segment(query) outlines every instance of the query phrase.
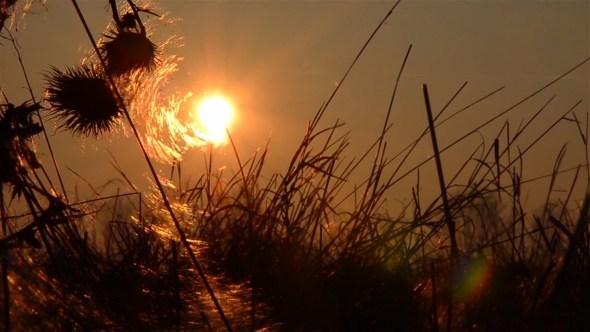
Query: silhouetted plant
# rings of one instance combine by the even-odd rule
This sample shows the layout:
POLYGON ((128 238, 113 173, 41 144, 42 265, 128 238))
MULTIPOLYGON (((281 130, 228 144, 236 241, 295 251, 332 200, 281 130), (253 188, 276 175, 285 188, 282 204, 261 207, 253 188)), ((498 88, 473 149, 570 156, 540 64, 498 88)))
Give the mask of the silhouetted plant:
POLYGON ((108 72, 116 76, 125 74, 135 69, 142 69, 151 70, 156 66, 157 54, 157 47, 144 34, 132 31, 124 30, 120 31, 111 31, 112 35, 105 36, 108 40, 101 45, 101 50, 106 60, 108 72))
POLYGON ((46 100, 53 106, 50 111, 61 123, 59 127, 77 134, 88 136, 92 135, 97 136, 102 133, 110 130, 122 113, 120 106, 105 76, 92 66, 82 65, 83 66, 66 68, 64 72, 54 67, 51 72, 45 75, 48 84, 46 100))
MULTIPOLYGON (((268 149, 242 163, 232 142, 238 165, 238 172, 213 171, 212 154, 206 162, 207 170, 194 185, 179 186, 142 203, 142 192, 136 205, 117 202, 128 194, 117 194, 109 205, 102 196, 78 209, 53 189, 46 189, 39 178, 28 177, 42 167, 28 141, 43 128, 30 116, 41 107, 37 104, 2 105, 0 116, 0 193, 5 184, 13 186, 13 195, 25 202, 29 212, 14 216, 6 212, 2 195, 0 252, 5 255, 2 271, 4 290, 5 328, 12 314, 16 330, 213 330, 221 326, 212 297, 204 299, 203 276, 194 254, 206 257, 204 269, 218 275, 211 280, 232 325, 238 329, 317 330, 437 330, 443 322, 452 330, 497 329, 507 326, 521 329, 547 327, 546 322, 555 318, 554 328, 567 321, 574 328, 582 326, 589 310, 589 197, 576 219, 567 198, 550 209, 548 197, 542 216, 530 218, 521 201, 521 172, 514 168, 544 133, 516 156, 509 156, 519 137, 537 115, 513 134, 504 126, 488 152, 482 142, 441 189, 455 192, 443 206, 437 198, 428 204, 420 203, 420 182, 412 190, 413 202, 406 204, 399 216, 390 216, 385 206, 386 194, 400 180, 417 173, 427 158, 400 176, 398 172, 421 139, 442 122, 436 117, 420 137, 392 158, 387 158, 386 143, 391 107, 376 141, 360 158, 346 162, 349 134, 340 134, 343 122, 320 128, 319 123, 341 83, 325 105, 317 112, 286 171, 262 177, 268 149), (351 174, 372 155, 371 169, 360 186, 348 187, 351 174), (449 235, 457 232, 456 264, 450 264, 449 235), (456 229, 445 229, 445 214, 456 222, 456 229), (173 222, 179 233, 170 232, 173 222), (562 214, 551 215, 561 206, 562 214)), ((149 12, 128 1, 130 11, 120 17, 114 0, 109 0, 115 25, 100 47, 92 43, 106 68, 88 65, 52 70, 46 76, 51 115, 57 119, 59 127, 77 134, 97 136, 111 129, 126 110, 111 84, 131 83, 143 74, 118 77, 136 70, 152 70, 157 63, 158 49, 148 38, 138 12, 149 12)), ((441 153, 496 120, 495 115, 456 141, 439 149, 441 153)), ((557 122, 565 119, 576 123, 588 152, 587 135, 570 109, 557 122)), ((491 94, 467 106, 453 116, 487 98, 491 94)), ((363 52, 371 37, 357 56, 346 75, 363 52)), ((557 162, 551 177, 560 173, 557 162)), ((178 163, 178 181, 182 182, 178 163)))
POLYGON ((157 62, 158 48, 147 36, 146 30, 137 12, 142 11, 155 15, 153 12, 139 8, 131 1, 128 2, 132 10, 121 17, 119 17, 117 6, 114 0, 110 0, 111 9, 116 28, 110 31, 110 35, 106 35, 107 40, 100 45, 100 50, 105 59, 108 72, 114 76, 119 76, 130 72, 137 69, 151 70, 155 68, 157 62))
POLYGON ((28 168, 34 169, 41 166, 33 150, 29 147, 28 143, 31 138, 42 131, 42 127, 37 123, 32 120, 32 113, 41 108, 39 104, 32 104, 24 103, 17 107, 10 103, 0 106, 0 183, 7 183, 16 184, 16 178, 18 174, 26 173, 28 168))

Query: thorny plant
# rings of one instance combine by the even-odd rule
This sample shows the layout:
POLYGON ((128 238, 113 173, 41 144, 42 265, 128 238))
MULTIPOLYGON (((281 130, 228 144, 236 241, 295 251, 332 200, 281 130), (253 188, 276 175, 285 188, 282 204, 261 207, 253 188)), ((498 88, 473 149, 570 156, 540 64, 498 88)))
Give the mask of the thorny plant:
MULTIPOLYGON (((390 158, 387 143, 398 84, 411 51, 410 46, 395 78, 391 98, 380 134, 364 154, 353 160, 345 158, 350 139, 339 119, 322 126, 329 106, 341 83, 312 120, 286 171, 267 177, 263 175, 269 147, 243 161, 232 141, 238 171, 214 170, 214 151, 205 154, 205 173, 193 183, 183 183, 180 161, 172 167, 178 185, 164 190, 165 179, 154 176, 158 194, 124 193, 104 198, 90 185, 97 199, 72 203, 53 188, 30 143, 44 128, 33 116, 43 108, 34 101, 15 106, 5 96, 0 115, 0 143, 2 290, 3 322, 5 329, 202 329, 235 328, 245 329, 382 330, 497 329, 506 325, 524 329, 582 327, 590 310, 588 299, 590 272, 589 235, 590 199, 588 195, 576 206, 573 188, 582 183, 589 192, 588 119, 579 119, 578 101, 525 146, 521 140, 552 101, 553 97, 515 130, 505 121, 490 142, 484 141, 470 152, 455 173, 445 174, 441 196, 428 203, 423 202, 421 170, 436 156, 469 139, 481 129, 494 126, 498 120, 587 63, 587 59, 507 109, 487 119, 447 146, 434 146, 434 155, 412 166, 408 163, 420 142, 442 124, 474 108, 501 90, 497 89, 446 116, 467 82, 450 98, 416 140, 390 158), (566 148, 561 148, 548 175, 550 182, 544 207, 539 213, 526 210, 522 195, 526 183, 523 171, 528 154, 559 123, 574 126, 586 151, 585 162, 572 169, 562 166, 566 148), (385 198, 401 180, 416 176, 411 200, 397 216, 390 215, 385 198), (575 173, 565 198, 552 198, 558 178, 569 171, 575 173), (351 187, 350 180, 368 163, 370 170, 361 183, 351 187), (203 288, 204 281, 217 297, 196 296, 203 288), (206 264, 195 264, 197 256, 206 264)), ((134 80, 133 71, 157 71, 159 48, 149 40, 139 13, 156 14, 127 0, 128 10, 121 16, 116 1, 109 1, 115 29, 95 50, 100 63, 54 70, 46 77, 49 85, 47 98, 53 114, 67 131, 92 136, 109 134, 120 115, 128 118, 128 96, 119 94, 114 80, 134 80), (71 95, 81 84, 68 84, 70 79, 88 82, 89 86, 71 95), (103 105, 96 116, 92 108, 103 105)), ((366 42, 340 82, 344 84, 349 72, 399 2, 396 3, 366 42)), ((10 2, 0 13, 4 21, 10 2)))

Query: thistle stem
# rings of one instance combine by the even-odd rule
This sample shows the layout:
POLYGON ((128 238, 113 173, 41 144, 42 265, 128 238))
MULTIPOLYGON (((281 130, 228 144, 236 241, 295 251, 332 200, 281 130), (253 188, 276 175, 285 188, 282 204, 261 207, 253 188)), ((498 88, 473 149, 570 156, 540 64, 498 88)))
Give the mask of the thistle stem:
POLYGON ((183 245, 187 251, 191 260, 204 284, 227 330, 232 331, 231 326, 221 306, 195 253, 187 239, 186 235, 175 214, 168 199, 162 184, 158 177, 157 173, 142 141, 139 133, 129 113, 122 97, 116 86, 114 80, 107 69, 106 63, 98 48, 97 44, 94 39, 85 19, 78 5, 76 0, 71 0, 97 55, 116 96, 119 103, 136 139, 145 159, 151 174, 156 184, 166 209, 169 213, 183 245))

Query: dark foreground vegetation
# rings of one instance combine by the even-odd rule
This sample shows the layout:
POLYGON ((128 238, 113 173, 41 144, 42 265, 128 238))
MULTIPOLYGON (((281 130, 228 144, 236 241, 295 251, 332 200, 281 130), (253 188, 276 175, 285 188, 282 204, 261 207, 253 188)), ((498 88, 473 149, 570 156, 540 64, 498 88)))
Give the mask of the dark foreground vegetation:
MULTIPOLYGON (((55 118, 61 128, 75 134, 100 137, 126 119, 135 138, 140 139, 127 105, 136 95, 123 87, 133 83, 139 73, 157 71, 163 53, 148 37, 141 18, 158 16, 151 10, 127 1, 124 7, 109 1, 114 20, 106 38, 93 44, 96 52, 84 66, 47 71, 47 99, 12 104, 5 95, 0 114, 1 267, 0 324, 5 330, 25 331, 158 330, 295 330, 299 331, 536 330, 579 330, 587 328, 590 315, 590 196, 574 198, 574 183, 589 187, 588 161, 574 170, 575 178, 565 199, 552 200, 553 185, 564 169, 561 162, 566 150, 556 151, 546 203, 538 212, 523 209, 521 171, 528 152, 552 127, 537 135, 532 144, 524 147, 518 141, 537 115, 510 134, 508 123, 500 129, 495 139, 466 154, 461 170, 443 179, 439 155, 448 148, 433 144, 433 156, 403 175, 399 170, 421 140, 437 141, 434 128, 442 121, 442 109, 415 142, 396 154, 386 150, 387 118, 382 131, 365 155, 347 160, 348 137, 341 122, 322 126, 322 118, 338 88, 310 123, 285 172, 265 177, 266 149, 243 161, 235 153, 239 168, 233 175, 212 169, 213 151, 206 155, 207 168, 194 183, 182 183, 180 164, 173 165, 170 179, 159 178, 143 145, 139 144, 153 173, 154 192, 128 193, 79 202, 67 196, 56 165, 57 178, 51 178, 45 168, 54 161, 39 161, 31 142, 45 139, 43 118, 55 118), (410 175, 418 180, 410 195, 414 199, 395 217, 383 208, 386 196, 395 184, 410 175), (421 201, 419 169, 427 162, 439 162, 440 197, 430 202, 421 201), (366 179, 350 190, 349 179, 363 162, 372 165, 366 179), (163 181, 176 181, 178 189, 163 185, 163 181)), ((588 152, 588 120, 576 114, 576 105, 555 122, 571 121, 588 152)), ((2 47, 17 47, 7 26, 2 27, 2 47)), ((15 2, 7 1, 0 8, 3 26, 15 2)), ((468 128, 461 141, 498 118, 494 116, 477 128, 468 128)), ((461 111, 486 100, 486 95, 461 111)), ((426 108, 430 111, 425 87, 426 108)))

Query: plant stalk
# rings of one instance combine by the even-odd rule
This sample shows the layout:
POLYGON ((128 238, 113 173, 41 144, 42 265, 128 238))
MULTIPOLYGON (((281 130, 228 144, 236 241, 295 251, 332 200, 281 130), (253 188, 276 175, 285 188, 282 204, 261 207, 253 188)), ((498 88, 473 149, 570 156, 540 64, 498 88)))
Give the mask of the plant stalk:
POLYGON ((450 289, 448 301, 449 301, 449 306, 447 314, 447 331, 450 331, 452 326, 452 316, 454 284, 453 274, 457 260, 458 252, 455 230, 455 223, 452 217, 448 200, 446 186, 444 178, 442 166, 435 129, 430 102, 427 85, 423 83, 423 91, 431 136, 435 159, 438 177, 444 209, 445 218, 449 233, 451 244, 451 273, 449 274, 450 282, 450 289))
POLYGON ((138 131, 132 120, 122 97, 112 77, 108 71, 105 60, 101 54, 84 17, 78 5, 76 0, 71 0, 99 59, 101 64, 105 70, 106 75, 121 106, 124 114, 129 124, 143 154, 151 174, 156 184, 166 209, 169 213, 179 235, 181 241, 187 252, 215 306, 227 330, 231 331, 233 330, 221 306, 195 253, 187 239, 186 235, 175 214, 168 199, 162 184, 152 163, 142 142, 138 131))

